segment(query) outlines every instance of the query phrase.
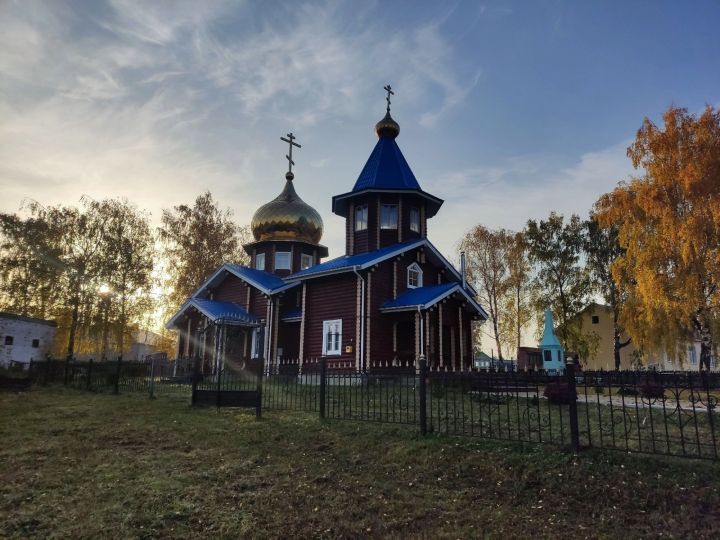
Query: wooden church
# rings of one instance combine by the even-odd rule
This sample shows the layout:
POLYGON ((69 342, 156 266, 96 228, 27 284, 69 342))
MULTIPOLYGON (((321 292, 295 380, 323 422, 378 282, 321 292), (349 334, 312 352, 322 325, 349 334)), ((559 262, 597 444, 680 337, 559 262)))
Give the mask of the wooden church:
POLYGON ((414 368, 422 355, 431 370, 469 370, 472 365, 472 321, 487 320, 487 314, 475 299, 475 292, 460 273, 427 238, 429 220, 436 215, 444 201, 422 189, 396 142, 401 128, 390 115, 390 86, 386 116, 374 126, 378 140, 351 191, 332 197, 332 211, 346 220, 346 254, 325 262, 329 250, 320 243, 324 226, 320 215, 297 195, 293 182, 292 149, 299 146, 291 133, 285 141, 290 147, 288 172, 281 194, 255 212, 251 225, 254 241, 243 247, 252 259, 249 267, 226 263, 209 276, 166 325, 178 333, 178 357, 200 357, 206 370, 215 370, 223 361, 243 366, 250 359, 263 358, 267 369, 311 370, 323 356, 329 369, 363 371, 414 368))

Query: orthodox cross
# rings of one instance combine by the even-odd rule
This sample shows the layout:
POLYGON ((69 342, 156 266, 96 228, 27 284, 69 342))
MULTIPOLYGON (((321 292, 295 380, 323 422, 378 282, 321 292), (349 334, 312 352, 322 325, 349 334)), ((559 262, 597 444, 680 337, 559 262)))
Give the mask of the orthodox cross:
POLYGON ((390 85, 386 85, 385 87, 384 85, 384 89, 387 93, 386 102, 387 100, 387 113, 391 112, 390 111, 390 107, 391 101, 390 96, 395 94, 392 90, 390 85))
POLYGON ((281 136, 281 140, 289 144, 289 153, 286 157, 289 163, 289 173, 292 173, 292 166, 294 165, 294 161, 292 159, 292 150, 293 146, 300 148, 302 146, 294 142, 295 137, 292 132, 287 134, 287 138, 281 136))

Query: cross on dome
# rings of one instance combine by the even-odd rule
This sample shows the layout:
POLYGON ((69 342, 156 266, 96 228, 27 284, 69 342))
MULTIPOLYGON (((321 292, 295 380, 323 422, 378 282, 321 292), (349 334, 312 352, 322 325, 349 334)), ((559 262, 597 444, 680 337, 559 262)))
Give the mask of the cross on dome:
POLYGON ((288 160, 289 164, 289 168, 288 173, 285 175, 291 179, 294 177, 292 171, 292 167, 294 164, 292 157, 292 152, 293 146, 301 148, 300 144, 293 142, 296 138, 291 131, 286 136, 287 138, 283 137, 279 138, 283 141, 289 144, 289 154, 286 155, 286 159, 288 160))
POLYGON ((389 84, 385 86, 384 85, 384 89, 387 93, 386 102, 387 100, 387 106, 386 110, 388 114, 390 111, 391 100, 390 96, 395 94, 394 93, 390 85, 389 84))

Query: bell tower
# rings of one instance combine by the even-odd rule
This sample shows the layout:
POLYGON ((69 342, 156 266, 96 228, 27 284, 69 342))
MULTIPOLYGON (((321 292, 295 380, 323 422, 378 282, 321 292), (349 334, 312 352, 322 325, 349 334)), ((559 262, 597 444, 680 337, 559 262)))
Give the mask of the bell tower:
POLYGON ((386 115, 374 126, 378 141, 351 191, 333 197, 332 208, 334 213, 346 219, 346 255, 353 255, 371 251, 395 244, 427 237, 427 220, 435 215, 442 204, 442 200, 423 191, 395 141, 400 132, 400 127, 390 114, 391 97, 394 93, 389 85, 383 88, 387 93, 386 115))

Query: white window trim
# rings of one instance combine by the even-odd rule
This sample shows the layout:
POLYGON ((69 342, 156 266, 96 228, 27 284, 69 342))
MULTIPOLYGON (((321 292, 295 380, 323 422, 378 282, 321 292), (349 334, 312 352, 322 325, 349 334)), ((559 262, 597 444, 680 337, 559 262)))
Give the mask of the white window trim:
POLYGON ((410 288, 418 288, 423 286, 423 272, 421 268, 416 262, 407 267, 406 279, 407 287, 410 288), (417 272, 418 279, 417 280, 417 285, 411 285, 410 280, 410 276, 411 272, 417 272))
POLYGON ((275 263, 274 270, 292 270, 292 252, 275 252, 275 263), (278 255, 287 255, 288 262, 286 267, 278 265, 278 255))
POLYGON ((322 356, 337 356, 341 355, 342 347, 342 319, 331 320, 323 321, 322 348, 322 356), (337 347, 328 348, 328 344, 326 338, 328 331, 335 325, 337 325, 337 347))
POLYGON ((303 270, 309 268, 314 265, 314 258, 312 255, 306 254, 302 253, 304 254, 301 254, 301 266, 300 270, 303 270), (304 264, 307 262, 309 264, 304 264))
POLYGON ((257 253, 255 259, 255 269, 261 270, 265 270, 265 253, 257 253), (262 261, 262 264, 260 264, 260 261, 262 261))

